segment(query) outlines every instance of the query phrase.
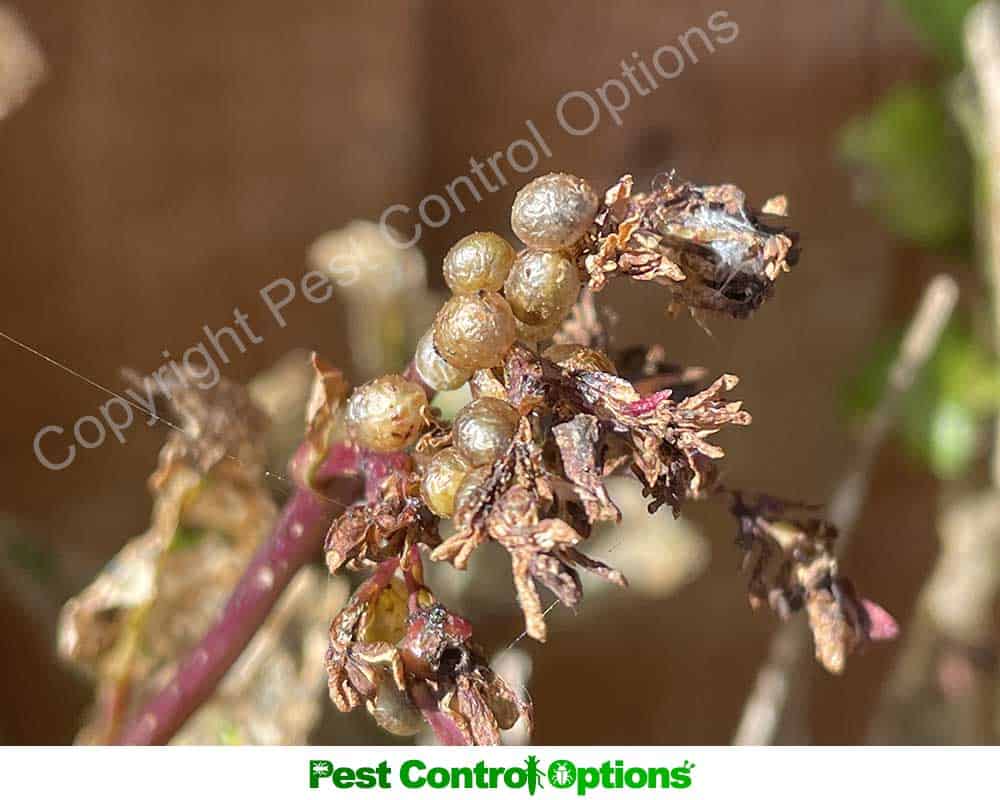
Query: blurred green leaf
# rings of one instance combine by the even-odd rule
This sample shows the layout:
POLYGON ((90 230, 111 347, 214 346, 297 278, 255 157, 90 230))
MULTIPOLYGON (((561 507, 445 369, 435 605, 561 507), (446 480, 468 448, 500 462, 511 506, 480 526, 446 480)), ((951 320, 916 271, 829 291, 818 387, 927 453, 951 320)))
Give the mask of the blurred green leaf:
POLYGON ((970 240, 971 208, 970 160, 959 129, 950 116, 944 95, 935 90, 913 86, 905 86, 894 90, 865 116, 851 120, 840 132, 839 153, 855 170, 862 200, 874 210, 896 234, 924 247, 937 248, 966 246, 970 240))
POLYGON ((933 407, 926 438, 926 449, 925 456, 933 472, 938 476, 944 478, 954 478, 960 476, 970 465, 976 453, 979 424, 973 412, 962 404, 950 401, 945 401, 933 407))
POLYGON ((912 21, 921 39, 933 49, 949 68, 958 70, 963 62, 963 23, 968 10, 976 4, 977 0, 895 0, 896 4, 902 8, 912 21))
MULTIPOLYGON (((983 424, 1000 410, 1000 367, 992 355, 961 326, 953 325, 946 330, 934 354, 904 399, 900 417, 900 435, 907 452, 927 465, 935 475, 943 479, 956 478, 968 467, 976 456, 980 430, 983 424)), ((873 411, 885 391, 889 370, 896 357, 902 336, 899 332, 879 344, 847 390, 847 412, 854 418, 862 418, 873 411)))

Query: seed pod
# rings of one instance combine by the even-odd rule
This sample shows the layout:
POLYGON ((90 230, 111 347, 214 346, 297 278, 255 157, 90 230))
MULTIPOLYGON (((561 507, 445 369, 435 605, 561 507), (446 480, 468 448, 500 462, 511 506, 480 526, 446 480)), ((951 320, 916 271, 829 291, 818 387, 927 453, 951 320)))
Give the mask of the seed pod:
POLYGON ((429 386, 436 391, 447 391, 456 389, 463 385, 471 376, 473 370, 461 370, 454 367, 445 360, 437 351, 434 345, 433 330, 428 330, 421 338, 417 345, 414 357, 414 365, 421 379, 429 386))
POLYGON ((513 230, 519 239, 530 247, 545 250, 559 250, 570 246, 579 240, 593 221, 598 208, 598 197, 588 182, 579 177, 563 173, 552 173, 535 179, 522 188, 517 194, 512 207, 511 222, 513 230))
POLYGON ((544 351, 542 356, 569 370, 578 371, 595 371, 613 374, 618 374, 615 366, 608 356, 599 350, 576 344, 557 344, 551 346, 544 351))
POLYGON ((472 470, 468 474, 460 486, 455 496, 454 505, 454 513, 457 514, 463 507, 467 505, 476 494, 482 485, 491 474, 491 467, 484 466, 472 470))
POLYGON ((516 333, 513 314, 507 301, 496 292, 481 292, 470 295, 454 295, 439 311, 434 323, 433 341, 438 352, 450 365, 460 370, 471 370, 493 367, 499 365, 515 340, 516 333))
POLYGON ((452 446, 437 452, 425 469, 421 487, 421 494, 428 507, 439 517, 450 517, 454 511, 456 493, 472 467, 452 446))
POLYGON ((483 397, 473 401, 463 408, 455 418, 452 429, 452 436, 455 449, 472 465, 477 466, 491 464, 504 454, 512 441, 519 419, 517 411, 505 401, 490 397, 483 397))
POLYGON ((510 244, 500 236, 491 232, 477 232, 462 238, 448 251, 443 263, 443 273, 445 281, 454 294, 470 294, 480 290, 497 291, 501 289, 514 261, 515 253, 510 244))
POLYGON ((348 431, 358 445, 376 452, 388 452, 400 450, 414 443, 420 434, 424 423, 423 413, 427 400, 423 390, 416 384, 397 374, 390 374, 369 382, 355 389, 348 401, 345 415, 348 431))
POLYGON ((562 326, 564 319, 558 316, 548 322, 537 325, 529 325, 520 321, 515 316, 515 322, 517 339, 524 342, 535 344, 551 339, 562 326))
POLYGON ((560 253, 527 249, 519 254, 505 283, 505 295, 516 318, 530 326, 550 324, 565 317, 576 300, 581 285, 577 268, 570 260, 560 253))

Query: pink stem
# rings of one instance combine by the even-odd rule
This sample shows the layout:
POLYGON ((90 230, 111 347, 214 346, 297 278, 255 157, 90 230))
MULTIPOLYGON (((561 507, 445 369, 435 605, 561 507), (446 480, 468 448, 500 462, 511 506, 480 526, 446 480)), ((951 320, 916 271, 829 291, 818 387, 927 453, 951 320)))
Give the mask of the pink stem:
MULTIPOLYGON (((227 602, 218 621, 205 635, 197 647, 179 664, 175 677, 137 712, 114 743, 126 745, 166 744, 187 720, 211 695, 225 674, 245 648, 271 611, 284 589, 299 569, 321 554, 326 535, 334 519, 347 505, 364 498, 372 499, 381 481, 390 470, 411 467, 409 457, 402 453, 379 454, 360 452, 351 444, 337 443, 330 448, 325 459, 312 474, 312 484, 323 489, 299 487, 284 509, 270 538, 258 550, 227 602)), ((298 475, 297 462, 309 463, 307 442, 292 459, 292 473, 298 475)), ((406 369, 406 375, 420 384, 430 400, 435 392, 421 380, 412 364, 406 369)), ((428 718, 436 733, 439 727, 428 718)))
POLYGON ((230 597, 219 619, 193 651, 179 664, 175 677, 161 690, 146 702, 124 729, 116 743, 127 745, 145 745, 166 744, 194 712, 209 698, 228 669, 236 660, 264 621, 287 585, 299 569, 319 556, 327 532, 334 517, 362 494, 361 481, 351 474, 357 467, 358 453, 348 445, 339 444, 332 447, 324 466, 324 475, 339 475, 324 485, 325 495, 310 488, 299 487, 283 510, 272 535, 257 551, 230 597))

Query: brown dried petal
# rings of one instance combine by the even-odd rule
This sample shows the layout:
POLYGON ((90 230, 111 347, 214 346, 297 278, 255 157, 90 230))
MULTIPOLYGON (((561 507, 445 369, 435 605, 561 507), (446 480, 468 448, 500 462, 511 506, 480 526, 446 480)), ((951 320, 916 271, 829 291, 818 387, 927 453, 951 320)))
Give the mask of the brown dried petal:
POLYGON ((616 319, 614 313, 605 308, 597 306, 594 292, 584 287, 578 300, 572 308, 570 314, 553 337, 555 344, 577 344, 606 352, 610 343, 608 330, 616 319))
POLYGON ((477 745, 500 745, 499 731, 511 729, 521 718, 527 722, 529 736, 533 723, 533 708, 530 700, 524 700, 500 677, 484 664, 478 664, 472 669, 455 677, 455 689, 443 699, 442 706, 447 709, 452 717, 477 745))
POLYGON ((895 620, 881 607, 859 596, 850 581, 837 575, 838 565, 832 549, 837 532, 822 519, 809 515, 813 507, 787 502, 763 494, 752 502, 734 492, 732 509, 740 524, 737 543, 745 552, 744 567, 750 569, 749 597, 752 607, 757 608, 766 603, 783 619, 804 606, 814 638, 816 659, 831 673, 843 672, 847 656, 866 642, 893 638, 899 632, 895 620))
POLYGON ((395 644, 384 641, 365 641, 370 630, 396 630, 398 625, 376 618, 383 613, 395 614, 400 606, 400 602, 380 603, 381 596, 386 592, 401 596, 402 609, 406 607, 405 592, 394 578, 398 560, 394 559, 382 563, 371 576, 358 587, 331 623, 329 633, 329 645, 326 657, 329 689, 331 698, 340 711, 348 711, 359 705, 362 699, 373 697, 382 678, 387 674, 401 687, 403 679, 401 667, 394 662, 395 644))
POLYGON ((465 720, 474 743, 478 745, 500 745, 499 724, 490 706, 474 681, 468 675, 460 675, 457 679, 457 684, 451 705, 452 709, 465 720))
POLYGON ((540 641, 545 641, 546 629, 540 599, 534 584, 536 580, 546 586, 564 604, 573 608, 579 601, 582 593, 579 578, 572 565, 582 566, 619 585, 625 585, 624 577, 615 570, 584 557, 574 549, 581 540, 581 534, 564 521, 557 518, 539 520, 538 499, 526 488, 515 486, 497 500, 486 522, 489 536, 503 546, 511 555, 513 575, 519 602, 524 612, 527 635, 540 641))
POLYGON ((845 668, 847 655, 855 649, 862 640, 857 630, 846 616, 843 609, 829 590, 819 590, 807 593, 805 604, 810 627, 813 633, 816 659, 831 673, 840 674, 845 668))
POLYGON ((489 476, 463 505, 456 510, 453 520, 456 532, 430 555, 434 561, 449 560, 457 569, 464 569, 473 551, 488 538, 487 520, 499 498, 513 486, 518 486, 528 490, 543 502, 551 502, 553 495, 548 473, 543 461, 541 448, 535 443, 530 422, 527 417, 522 417, 512 443, 504 458, 494 464, 489 476))
POLYGON ((599 421, 593 415, 579 414, 568 422, 553 427, 552 432, 560 452, 564 471, 567 477, 573 484, 591 523, 606 520, 620 521, 621 513, 610 498, 603 482, 604 474, 599 421))
POLYGON ((330 364, 313 351, 310 357, 314 375, 310 396, 306 408, 306 439, 317 453, 324 453, 329 445, 329 440, 337 419, 337 414, 347 395, 349 387, 341 371, 330 364))
POLYGON ((379 485, 376 498, 365 505, 351 508, 335 520, 328 533, 325 541, 326 563, 332 574, 345 565, 354 570, 373 565, 401 555, 407 544, 421 543, 433 548, 439 545, 438 518, 428 510, 420 498, 418 477, 411 472, 391 470, 379 485))

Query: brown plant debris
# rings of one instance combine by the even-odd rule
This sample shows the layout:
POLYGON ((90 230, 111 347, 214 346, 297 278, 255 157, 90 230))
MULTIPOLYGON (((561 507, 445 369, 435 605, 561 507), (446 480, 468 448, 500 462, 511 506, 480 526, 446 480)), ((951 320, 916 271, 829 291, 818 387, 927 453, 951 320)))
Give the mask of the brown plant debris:
MULTIPOLYGON (((508 557, 527 636, 543 642, 547 634, 540 588, 571 609, 582 600, 581 568, 618 587, 627 585, 622 572, 582 552, 595 524, 623 520, 606 483, 614 476, 635 480, 651 514, 667 504, 676 517, 687 500, 731 496, 754 609, 766 603, 782 617, 805 608, 816 644, 816 657, 829 671, 840 672, 848 655, 869 641, 895 636, 895 623, 885 610, 858 595, 839 570, 832 546, 836 532, 808 509, 761 495, 752 501, 719 485, 720 433, 752 421, 733 393, 739 378, 726 372, 709 383, 705 370, 671 364, 661 345, 641 345, 609 357, 611 316, 598 308, 594 295, 614 274, 665 285, 674 305, 746 318, 771 294, 775 280, 798 259, 797 236, 780 224, 788 202, 778 196, 757 213, 735 185, 699 186, 670 178, 637 195, 627 174, 599 202, 586 180, 554 174, 533 181, 519 191, 512 226, 526 237, 520 255, 496 233, 476 232, 457 242, 444 259, 454 294, 405 372, 371 380, 350 394, 342 373, 315 355, 304 442, 289 462, 298 489, 317 492, 344 478, 359 499, 330 524, 325 541, 326 566, 333 575, 345 568, 370 572, 329 626, 326 667, 330 697, 341 712, 363 706, 386 731, 409 736, 428 724, 442 744, 493 744, 520 719, 531 722, 532 706, 493 672, 472 639, 472 624, 438 602, 423 579, 422 552, 464 570, 480 545, 498 546, 508 557), (451 426, 429 403, 436 392, 456 391, 467 381, 472 397, 451 426), (442 542, 438 518, 450 518, 454 532, 442 542)), ((242 390, 224 381, 202 393, 179 371, 161 386, 181 425, 170 435, 150 485, 156 499, 152 525, 91 586, 65 606, 60 647, 67 657, 96 671, 100 685, 98 713, 82 740, 113 741, 125 712, 169 680, 177 657, 205 632, 277 514, 269 494, 262 487, 265 419, 242 390)))
POLYGON ((160 454, 158 469, 149 481, 155 502, 149 530, 129 542, 86 589, 63 606, 59 627, 60 655, 94 673, 98 686, 98 700, 89 725, 79 733, 79 741, 89 743, 111 742, 127 714, 168 681, 177 660, 195 645, 215 619, 257 547, 274 523, 277 507, 262 482, 265 416, 251 404, 244 389, 223 380, 214 390, 200 391, 178 383, 170 385, 170 403, 185 432, 172 431, 160 454))
POLYGON ((441 736, 451 734, 459 743, 487 745, 500 744, 499 731, 511 728, 520 718, 531 722, 532 706, 491 670, 478 646, 472 641, 472 625, 440 604, 423 584, 418 555, 409 550, 401 557, 383 561, 368 580, 362 583, 331 624, 327 664, 330 695, 338 709, 347 712, 362 704, 382 728, 398 735, 414 735, 427 720, 441 736), (397 569, 402 568, 403 578, 397 577, 397 569))
MULTIPOLYGON (((672 176, 648 193, 633 194, 633 176, 625 175, 607 191, 579 256, 593 290, 601 290, 612 275, 623 275, 639 281, 652 281, 670 288, 675 301, 696 310, 716 311, 738 319, 748 316, 768 298, 779 275, 795 264, 798 257, 797 236, 770 216, 748 207, 744 193, 734 185, 698 186, 688 182, 675 182, 672 176)), ((768 207, 773 210, 782 206, 773 202, 768 207)))
POLYGON ((814 639, 816 659, 830 672, 838 674, 844 670, 847 656, 869 642, 894 638, 899 630, 890 614, 875 603, 858 595, 850 581, 839 574, 833 546, 837 533, 833 526, 812 514, 814 508, 762 495, 751 501, 739 493, 733 493, 732 512, 740 523, 736 543, 745 552, 743 566, 749 573, 748 599, 753 609, 767 605, 784 620, 804 607, 814 639))
POLYGON ((373 566, 389 558, 399 557, 407 546, 421 543, 433 548, 441 542, 437 532, 438 519, 423 503, 419 495, 419 478, 410 471, 394 470, 385 477, 380 486, 377 497, 371 502, 350 508, 336 520, 328 533, 325 544, 326 562, 331 573, 335 573, 343 566, 355 570, 373 566))

